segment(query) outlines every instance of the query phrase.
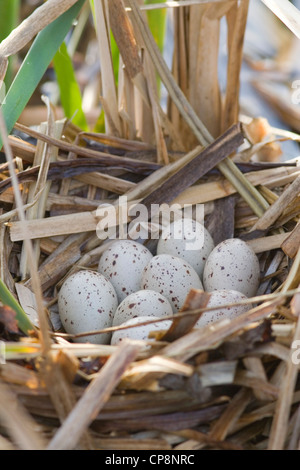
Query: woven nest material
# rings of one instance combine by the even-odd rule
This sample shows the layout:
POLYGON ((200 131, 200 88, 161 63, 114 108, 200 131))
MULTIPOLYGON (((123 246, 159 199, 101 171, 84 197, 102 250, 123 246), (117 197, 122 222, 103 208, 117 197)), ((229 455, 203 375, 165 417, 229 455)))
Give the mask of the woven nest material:
MULTIPOLYGON (((99 126, 105 117, 105 133, 85 132, 69 121, 60 107, 61 119, 45 97, 42 118, 32 127, 36 109, 26 105, 36 85, 25 77, 37 79, 41 69, 35 48, 42 43, 43 63, 48 64, 68 29, 85 3, 81 0, 47 0, 0 44, 0 81, 4 80, 8 57, 17 53, 44 28, 47 35, 39 34, 28 56, 35 61, 36 72, 29 71, 30 60, 24 59, 19 76, 28 82, 22 89, 15 80, 0 113, 0 136, 6 158, 0 165, 0 388, 0 449, 168 450, 177 451, 208 449, 237 450, 300 449, 300 385, 299 378, 300 344, 300 224, 300 171, 297 159, 279 162, 282 141, 299 141, 299 135, 269 127, 264 119, 248 119, 240 115, 239 92, 242 51, 249 1, 237 2, 168 2, 174 9, 174 62, 171 70, 166 66, 148 26, 145 12, 139 7, 145 2, 113 0, 95 2, 95 31, 86 23, 100 53, 102 93, 99 109, 92 110, 99 126), (108 244, 99 238, 97 209, 100 204, 117 205, 125 195, 130 206, 141 202, 149 212, 152 205, 177 204, 180 208, 204 206, 204 224, 217 244, 229 238, 239 238, 249 245, 259 258, 260 282, 256 295, 246 301, 253 306, 249 311, 231 319, 222 319, 196 329, 196 322, 207 309, 210 293, 191 288, 180 311, 171 316, 172 323, 168 330, 153 330, 146 341, 123 340, 119 345, 82 343, 62 329, 56 300, 65 279, 78 270, 97 270, 99 259, 108 244), (226 90, 222 101, 218 76, 219 44, 218 37, 222 17, 227 23, 228 63, 225 68, 226 90), (121 56, 117 87, 114 81, 110 26, 121 56), (162 108, 157 90, 157 75, 166 87, 168 104, 166 113, 162 108), (4 129, 2 110, 11 129, 4 129)), ((299 129, 299 114, 260 81, 256 86, 295 129, 299 129)), ((285 23, 295 28, 291 2, 284 0, 278 14, 285 23)), ((286 50, 285 34, 280 30, 284 51, 274 59, 273 69, 278 71, 286 50)), ((256 54, 246 57, 256 71, 264 67, 256 54)), ((121 236, 123 224, 130 223, 130 213, 115 223, 121 236)), ((149 237, 143 243, 155 254, 157 240, 149 237)), ((88 22, 89 11, 86 5, 78 25, 88 22)), ((84 87, 89 88, 91 67, 82 79, 84 87)), ((267 25, 262 12, 258 17, 267 25)))
MULTIPOLYGON (((297 448, 299 441, 298 421, 300 394, 298 381, 299 343, 299 282, 299 170, 295 162, 283 164, 249 164, 242 169, 272 204, 262 217, 258 218, 218 171, 212 170, 186 190, 178 191, 177 201, 205 204, 205 223, 217 243, 232 236, 246 240, 256 253, 260 261, 261 279, 259 288, 251 310, 229 321, 220 320, 205 327, 194 329, 195 322, 205 310, 208 293, 191 289, 183 307, 168 331, 157 331, 151 341, 124 341, 118 346, 75 343, 76 339, 65 335, 57 321, 57 294, 66 276, 79 269, 95 269, 104 246, 92 230, 77 233, 81 218, 95 225, 93 211, 99 202, 90 198, 85 181, 93 173, 86 173, 86 164, 79 159, 64 167, 52 165, 48 174, 52 184, 47 201, 47 218, 25 222, 11 221, 5 232, 6 248, 3 255, 12 276, 19 275, 20 263, 25 248, 21 241, 28 224, 33 241, 40 236, 39 277, 43 294, 47 304, 50 329, 49 344, 41 332, 26 337, 15 329, 14 316, 9 307, 1 307, 1 338, 6 347, 6 362, 1 367, 1 447, 8 448, 16 446, 37 448, 138 449, 194 450, 207 448, 234 449, 297 448), (70 191, 67 197, 56 192, 60 182, 57 176, 58 167, 62 179, 68 170, 70 191), (63 235, 57 233, 58 221, 69 220, 69 225, 63 224, 63 235), (218 194, 214 200, 210 194, 218 194)), ((19 301, 28 313, 36 311, 32 299, 32 277, 17 283, 7 276, 17 289, 19 301)), ((152 177, 160 172, 151 161, 150 152, 147 159, 130 159, 141 172, 147 165, 152 177)), ((9 179, 3 179, 2 199, 7 204, 13 200, 9 179)), ((20 182, 36 181, 38 168, 34 173, 26 170, 19 173, 20 182)), ((126 185, 131 173, 123 171, 123 178, 113 177, 126 185)), ((122 156, 112 164, 124 164, 127 158, 125 147, 122 156)), ((134 184, 142 187, 150 176, 140 175, 140 182, 134 184)), ((160 192, 170 180, 165 176, 160 192)), ((28 145, 28 153, 36 149, 28 145)), ((151 241, 145 243, 151 248, 151 241)))

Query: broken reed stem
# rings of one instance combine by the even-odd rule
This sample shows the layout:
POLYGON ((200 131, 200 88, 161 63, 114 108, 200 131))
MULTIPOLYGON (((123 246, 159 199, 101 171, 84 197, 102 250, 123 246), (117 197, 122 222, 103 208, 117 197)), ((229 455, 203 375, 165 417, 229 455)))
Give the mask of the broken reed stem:
POLYGON ((250 390, 246 388, 241 388, 232 399, 229 403, 224 412, 221 416, 213 425, 208 435, 213 439, 222 441, 226 439, 227 436, 242 414, 250 402, 252 398, 252 394, 250 390))
MULTIPOLYGON (((143 39, 145 48, 147 49, 161 79, 182 116, 189 126, 201 144, 205 147, 214 140, 212 136, 196 114, 193 108, 177 84, 169 70, 163 58, 147 24, 144 20, 138 7, 135 0, 128 0, 127 2, 131 9, 131 13, 138 29, 143 39)), ((228 156, 218 167, 220 170, 232 184, 249 205, 257 216, 261 217, 269 205, 259 193, 238 169, 228 156), (233 166, 235 169, 233 173, 233 166)))
POLYGON ((30 136, 43 141, 58 148, 63 151, 75 153, 83 157, 89 157, 97 159, 105 165, 111 166, 114 165, 122 167, 123 163, 123 168, 135 170, 137 166, 140 171, 146 170, 145 171, 160 169, 160 165, 150 162, 138 161, 132 158, 113 155, 109 155, 109 154, 78 145, 73 144, 63 140, 56 139, 45 134, 43 134, 33 129, 16 122, 14 128, 23 132, 30 136))
POLYGON ((299 249, 300 243, 300 221, 293 230, 283 242, 281 246, 281 248, 285 254, 291 258, 293 258, 296 256, 299 249))
POLYGON ((298 287, 300 283, 300 249, 298 245, 297 253, 294 260, 289 272, 288 276, 285 281, 281 290, 284 293, 291 289, 295 287, 298 287))
POLYGON ((236 190, 241 196, 246 201, 253 211, 260 218, 268 208, 270 206, 265 199, 253 185, 249 181, 241 172, 232 160, 228 157, 223 161, 218 164, 218 168, 227 179, 235 188, 236 190), (245 181, 247 182, 245 185, 245 181))
POLYGON ((300 191, 300 176, 298 176, 293 182, 281 195, 269 208, 265 213, 252 228, 251 231, 258 230, 265 230, 275 223, 275 222, 284 211, 287 207, 290 204, 297 198, 300 191))
POLYGON ((213 141, 213 138, 206 128, 200 120, 188 101, 175 81, 166 64, 155 42, 146 22, 145 22, 135 1, 136 0, 129 0, 126 2, 130 5, 132 14, 137 27, 143 39, 145 48, 147 49, 152 60, 162 80, 174 102, 186 121, 197 137, 200 143, 204 146, 206 146, 213 141))
POLYGON ((222 161, 236 149, 243 141, 243 136, 240 124, 236 124, 231 127, 221 136, 208 145, 194 158, 175 173, 168 178, 155 190, 148 196, 141 201, 149 211, 152 204, 156 204, 169 203, 173 200, 180 194, 222 161))
POLYGON ((248 14, 249 0, 244 0, 238 4, 238 2, 231 8, 227 14, 227 26, 229 30, 228 39, 229 44, 228 49, 227 81, 225 102, 223 124, 223 130, 227 129, 227 128, 238 120, 239 110, 240 71, 243 58, 243 44, 248 14), (233 25, 232 32, 230 30, 233 25))
POLYGON ((109 0, 108 5, 109 11, 110 25, 124 63, 126 67, 126 70, 130 78, 133 79, 139 74, 143 72, 143 67, 135 37, 133 31, 132 25, 123 7, 123 0, 109 0))
POLYGON ((101 80, 103 93, 102 104, 105 107, 109 106, 109 112, 105 113, 105 124, 107 132, 114 135, 121 136, 121 121, 118 113, 117 94, 115 84, 112 60, 110 49, 110 30, 107 19, 104 2, 101 0, 94 1, 95 17, 95 28, 99 47, 100 63, 106 65, 101 68, 101 80), (110 120, 108 117, 109 114, 110 120))
POLYGON ((24 241, 28 255, 29 268, 31 273, 33 290, 35 294, 38 314, 40 331, 39 332, 40 339, 42 346, 42 350, 45 355, 50 348, 51 344, 51 340, 48 328, 48 322, 43 301, 43 296, 40 283, 36 265, 34 259, 33 247, 25 228, 26 220, 22 199, 19 187, 14 164, 12 152, 7 135, 6 125, 3 116, 1 109, 0 111, 0 132, 6 157, 8 162, 10 173, 12 180, 16 204, 18 211, 19 219, 24 226, 24 234, 26 238, 24 241))

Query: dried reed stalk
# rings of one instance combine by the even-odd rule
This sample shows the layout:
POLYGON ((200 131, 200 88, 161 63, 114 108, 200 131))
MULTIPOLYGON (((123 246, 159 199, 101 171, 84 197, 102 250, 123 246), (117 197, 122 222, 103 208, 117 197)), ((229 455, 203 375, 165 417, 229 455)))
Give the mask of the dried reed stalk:
MULTIPOLYGON (((232 2, 224 2, 218 5, 209 4, 200 8, 196 6, 189 9, 189 19, 186 28, 188 32, 188 42, 187 53, 189 56, 188 97, 198 115, 215 139, 222 131, 221 127, 223 110, 218 77, 219 48, 220 32, 220 20, 232 6, 232 2)), ((227 127, 223 126, 223 132, 232 125, 238 122, 238 118, 230 123, 227 127)))
POLYGON ((99 162, 102 161, 104 165, 110 166, 115 165, 125 168, 140 169, 142 172, 144 168, 145 171, 154 170, 158 169, 161 166, 155 163, 149 162, 138 161, 134 159, 126 157, 120 157, 113 155, 109 155, 103 152, 101 152, 70 143, 64 140, 59 140, 41 133, 33 129, 31 129, 18 123, 15 126, 15 128, 20 130, 35 138, 39 139, 51 145, 58 147, 61 151, 72 152, 77 155, 84 157, 98 158, 99 162))
POLYGON ((138 47, 133 30, 132 26, 125 11, 123 0, 110 0, 108 7, 109 9, 110 23, 115 39, 117 43, 125 66, 128 74, 133 83, 138 87, 146 102, 150 105, 147 89, 146 81, 143 75, 143 65, 140 56, 138 47))
MULTIPOLYGON (((92 212, 83 212, 77 213, 75 219, 74 214, 52 217, 35 221, 25 221, 31 238, 36 238, 48 237, 62 234, 81 233, 83 226, 85 231, 95 231, 98 221, 95 210, 92 212)), ((178 204, 183 207, 184 204, 197 204, 204 203, 228 196, 236 192, 232 185, 226 179, 222 179, 218 181, 206 182, 200 184, 196 184, 191 187, 184 190, 176 198, 172 200, 172 204, 178 204)), ((289 169, 284 167, 270 170, 264 170, 249 173, 246 177, 255 185, 263 184, 269 187, 290 183, 300 171, 296 168, 289 169)), ((169 172, 167 168, 163 168, 160 173, 161 177, 155 173, 148 177, 144 192, 142 182, 125 194, 132 205, 140 201, 135 201, 131 199, 137 195, 142 195, 152 189, 155 189, 166 176, 171 176, 173 172, 169 172)), ((270 249, 280 248, 282 244, 289 234, 290 233, 273 235, 267 238, 263 237, 249 242, 258 253, 270 249), (272 244, 268 248, 268 243, 272 244)), ((9 223, 11 241, 23 240, 22 224, 18 221, 9 223)), ((181 166, 176 164, 168 169, 181 167, 181 166)), ((190 155, 190 157, 196 155, 196 152, 190 155)))
MULTIPOLYGON (((39 334, 43 349, 45 355, 50 348, 51 342, 48 328, 48 321, 44 306, 42 293, 36 265, 35 266, 34 259, 33 248, 30 240, 28 238, 25 242, 29 260, 33 286, 36 297, 37 308, 39 319, 39 325, 40 329, 39 334)), ((22 200, 16 174, 11 150, 7 136, 6 124, 5 123, 2 112, 0 110, 0 132, 6 157, 9 165, 10 173, 12 178, 17 208, 20 221, 24 223, 26 220, 24 212, 22 200)), ((26 237, 26 229, 24 226, 24 233, 26 237)))
POLYGON ((102 92, 102 103, 106 108, 107 112, 105 114, 106 130, 108 134, 112 134, 121 137, 121 123, 118 111, 117 98, 110 47, 110 38, 109 36, 110 26, 106 9, 105 2, 102 0, 94 2, 95 14, 95 24, 99 47, 101 70, 102 92))
MULTIPOLYGON (((283 450, 286 443, 288 422, 290 413, 295 386, 298 374, 298 365, 293 363, 293 349, 291 348, 285 376, 280 388, 279 395, 275 410, 274 418, 272 424, 268 446, 269 450, 283 450)), ((297 311, 298 319, 295 334, 293 340, 299 342, 300 340, 300 323, 298 293, 297 300, 297 311)))
POLYGON ((285 254, 289 256, 291 258, 295 258, 299 249, 300 243, 300 224, 298 221, 298 223, 291 233, 286 237, 281 245, 281 247, 285 254))
POLYGON ((265 5, 270 8, 273 13, 280 18, 283 23, 300 39, 300 30, 299 26, 300 20, 300 13, 297 7, 288 0, 283 0, 279 3, 274 0, 262 0, 265 5))
POLYGON ((241 328, 245 327, 249 324, 267 317, 273 312, 276 311, 277 306, 283 302, 282 298, 274 301, 267 302, 229 321, 218 320, 218 321, 214 323, 214 328, 212 329, 208 326, 194 331, 175 341, 162 350, 162 352, 180 360, 186 360, 196 354, 209 348, 213 348, 225 338, 241 328))
MULTIPOLYGON (((29 203, 35 200, 34 206, 29 209, 26 214, 27 219, 39 219, 44 217, 46 208, 46 201, 47 201, 51 186, 51 182, 47 180, 50 162, 56 161, 58 153, 58 149, 52 146, 42 145, 37 147, 37 153, 34 161, 34 165, 40 165, 39 174, 36 183, 33 183, 29 188, 27 202, 29 203)), ((59 139, 63 133, 64 121, 56 123, 54 121, 54 117, 50 106, 48 102, 48 124, 40 127, 42 127, 41 131, 45 133, 48 126, 48 133, 59 139)), ((21 253, 20 268, 21 275, 24 280, 29 272, 26 256, 27 254, 24 246, 21 253)), ((40 244, 39 240, 36 240, 33 247, 34 253, 34 257, 37 267, 40 254, 40 244)))
POLYGON ((236 394, 230 402, 226 409, 219 419, 215 422, 211 429, 209 434, 212 439, 219 440, 224 440, 234 426, 237 421, 248 405, 251 402, 252 396, 251 392, 245 388, 241 388, 236 394))
POLYGON ((240 72, 243 58, 243 43, 248 13, 249 0, 245 0, 238 3, 236 2, 227 13, 228 43, 228 55, 227 78, 226 93, 225 98, 223 122, 222 123, 223 129, 227 129, 229 126, 238 121, 239 109, 240 72))
MULTIPOLYGON (((76 404, 76 397, 71 386, 79 366, 78 360, 74 356, 62 351, 55 352, 52 351, 47 355, 46 359, 39 364, 39 375, 46 385, 48 391, 52 402, 56 410, 62 424, 76 404)), ((87 430, 82 433, 80 441, 80 449, 90 450, 94 449, 92 439, 87 430)))
MULTIPOLYGON (((63 278, 71 267, 80 260, 82 253, 81 248, 87 240, 88 236, 85 232, 77 236, 72 235, 62 242, 57 247, 45 261, 40 264, 38 273, 40 279, 41 287, 43 291, 54 285, 63 278)), ((32 288, 32 279, 28 279, 24 285, 29 288, 32 288)))
MULTIPOLYGON (((136 3, 135 0, 128 0, 128 3, 131 8, 134 21, 143 39, 144 43, 154 64, 172 99, 178 108, 182 116, 201 144, 205 146, 209 143, 213 142, 213 138, 198 116, 174 79, 160 53, 147 24, 146 24, 136 3)), ((231 159, 227 158, 224 161, 218 164, 218 168, 235 187, 253 209, 256 214, 260 216, 265 211, 268 206, 266 201, 252 185, 244 178, 231 159)))
MULTIPOLYGON (((201 314, 199 316, 193 315, 191 318, 187 315, 177 319, 175 317, 168 331, 163 335, 162 340, 170 342, 182 336, 187 333, 193 328, 201 314)), ((189 293, 182 308, 181 308, 180 312, 197 309, 205 309, 210 298, 210 294, 192 289, 189 293)))
POLYGON ((149 210, 152 204, 170 203, 177 196, 203 176, 208 173, 208 171, 216 166, 240 145, 243 140, 243 136, 239 125, 234 125, 221 136, 203 150, 200 154, 183 166, 174 174, 164 181, 165 182, 141 201, 146 207, 149 210))
MULTIPOLYGON (((268 381, 266 373, 262 362, 260 358, 250 356, 245 358, 243 362, 247 369, 253 373, 255 377, 256 377, 267 383, 268 381)), ((262 401, 266 401, 270 400, 270 396, 259 389, 257 389, 253 387, 253 391, 254 395, 257 399, 262 401)), ((273 398, 273 394, 271 399, 272 400, 273 398)))
POLYGON ((98 375, 88 387, 83 395, 64 422, 53 438, 48 447, 49 450, 68 449, 73 449, 81 436, 109 398, 111 394, 119 382, 128 365, 134 360, 139 350, 139 345, 137 344, 124 341, 124 343, 118 347, 116 351, 109 359, 100 371, 98 375))
POLYGON ((292 183, 273 204, 269 208, 253 227, 252 230, 265 230, 275 223, 275 222, 280 216, 287 207, 288 205, 292 204, 295 199, 297 198, 300 191, 300 177, 297 177, 292 183))
POLYGON ((23 407, 17 398, 7 385, 0 380, 0 416, 8 432, 11 436, 18 447, 23 450, 44 450, 46 447, 46 442, 45 440, 39 431, 38 427, 31 417, 23 407))
POLYGON ((186 445, 190 446, 194 442, 198 446, 194 448, 198 449, 202 448, 207 445, 210 448, 224 450, 242 450, 241 446, 235 443, 227 441, 222 442, 213 438, 213 437, 202 432, 191 429, 187 429, 182 431, 177 431, 176 434, 184 438, 189 439, 189 441, 185 441, 183 445, 178 445, 176 449, 177 451, 192 450, 186 445), (199 443, 203 445, 200 448, 199 443))

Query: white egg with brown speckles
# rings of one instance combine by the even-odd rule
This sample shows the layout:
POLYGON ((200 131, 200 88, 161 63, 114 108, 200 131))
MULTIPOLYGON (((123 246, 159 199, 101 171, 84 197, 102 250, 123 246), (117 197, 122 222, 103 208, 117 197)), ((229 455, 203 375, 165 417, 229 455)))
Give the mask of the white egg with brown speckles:
POLYGON ((235 238, 225 240, 217 245, 210 254, 205 265, 203 276, 203 282, 205 290, 209 292, 211 291, 223 289, 235 290, 242 293, 248 297, 255 296, 260 282, 260 268, 258 258, 252 249, 242 239, 235 238))
POLYGON ((128 320, 120 325, 121 326, 130 327, 123 329, 117 330, 112 334, 111 343, 112 345, 116 345, 124 338, 128 338, 134 340, 153 340, 153 338, 149 338, 149 333, 156 330, 163 331, 168 330, 171 325, 172 321, 170 320, 164 320, 157 322, 153 322, 153 320, 159 320, 159 317, 147 316, 141 316, 128 320), (152 322, 147 324, 138 326, 133 326, 150 321, 152 322))
POLYGON ((220 307, 213 310, 209 310, 203 313, 195 325, 195 329, 204 326, 205 326, 221 319, 226 318, 232 319, 248 311, 252 308, 252 303, 241 303, 248 299, 245 295, 240 292, 233 290, 220 289, 220 290, 211 291, 211 295, 206 308, 216 307, 220 307))
POLYGON ((155 255, 145 268, 142 275, 141 286, 142 289, 147 289, 154 290, 158 292, 168 299, 174 312, 178 311, 182 307, 191 288, 203 290, 202 282, 193 267, 182 259, 168 254, 155 255))
MULTIPOLYGON (((66 332, 75 335, 104 329, 112 326, 113 317, 118 304, 117 295, 113 286, 102 274, 93 271, 83 270, 73 274, 66 279, 61 288, 58 295, 58 305, 59 315, 63 326, 66 332)), ((80 337, 74 340, 77 342, 88 342, 98 344, 109 344, 111 337, 111 333, 104 333, 80 337)))
POLYGON ((111 282, 115 289, 117 294, 119 303, 132 293, 138 291, 140 287, 142 273, 145 267, 153 257, 152 253, 140 243, 130 240, 117 240, 103 253, 100 259, 98 267, 98 271, 106 277, 111 282))
POLYGON ((136 317, 145 316, 154 316, 160 318, 173 315, 173 311, 170 302, 161 294, 155 291, 146 289, 144 290, 140 290, 127 296, 119 305, 115 313, 113 320, 113 326, 117 326, 126 321, 136 317))
POLYGON ((157 255, 162 254, 169 254, 183 259, 193 267, 201 279, 206 261, 210 253, 214 247, 214 242, 208 230, 201 223, 189 218, 182 218, 171 223, 169 227, 165 228, 158 242, 157 249, 157 255))

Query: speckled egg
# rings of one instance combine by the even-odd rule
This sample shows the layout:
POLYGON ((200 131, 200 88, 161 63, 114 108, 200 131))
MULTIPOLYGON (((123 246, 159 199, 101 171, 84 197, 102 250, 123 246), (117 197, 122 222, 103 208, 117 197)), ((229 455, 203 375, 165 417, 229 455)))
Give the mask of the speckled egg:
POLYGON ((183 259, 191 265, 196 271, 200 278, 202 278, 204 267, 208 256, 215 246, 212 237, 206 228, 198 222, 192 219, 184 218, 172 222, 169 227, 164 230, 158 242, 157 249, 157 254, 169 254, 183 259))
POLYGON ((235 290, 242 293, 248 297, 255 296, 260 282, 260 268, 258 258, 252 249, 243 241, 237 238, 233 238, 224 241, 218 244, 212 251, 209 256, 205 265, 203 276, 203 283, 206 291, 210 291, 224 289, 235 290))
POLYGON ((115 313, 113 320, 113 326, 119 325, 130 319, 141 316, 154 316, 160 318, 173 315, 173 311, 169 301, 162 295, 156 291, 148 290, 140 290, 127 296, 119 305, 115 313))
POLYGON ((246 312, 252 308, 252 304, 237 305, 239 302, 248 299, 245 295, 240 292, 233 290, 228 290, 222 289, 211 292, 211 296, 207 305, 207 307, 215 307, 222 306, 228 304, 237 304, 226 307, 223 307, 215 310, 204 312, 195 325, 195 328, 204 326, 214 322, 223 318, 234 318, 246 312))
MULTIPOLYGON (((117 296, 112 284, 100 273, 86 270, 82 270, 72 275, 66 279, 61 288, 58 295, 58 305, 59 315, 63 326, 66 332, 70 334, 78 334, 108 328, 112 326, 113 316, 118 305, 117 296)), ((104 334, 90 335, 76 339, 77 342, 88 342, 98 344, 109 344, 111 338, 111 334, 106 333, 104 334)))
MULTIPOLYGON (((155 322, 146 325, 142 325, 117 331, 113 332, 111 340, 111 345, 116 345, 124 338, 129 338, 135 340, 154 340, 151 338, 149 338, 149 332, 157 330, 168 330, 172 322, 169 320, 162 320, 164 321, 155 322)), ((126 321, 120 326, 127 326, 136 325, 140 323, 151 321, 159 318, 151 316, 141 316, 126 321)))
POLYGON ((117 294, 119 303, 132 293, 138 291, 140 287, 142 272, 153 256, 149 250, 140 243, 130 240, 117 240, 103 253, 100 259, 98 267, 98 271, 106 277, 113 285, 117 294))
POLYGON ((168 299, 174 312, 178 311, 183 306, 185 299, 191 288, 199 289, 203 289, 202 283, 198 275, 192 266, 180 258, 167 254, 155 255, 145 268, 142 275, 141 288, 157 291, 168 299))

